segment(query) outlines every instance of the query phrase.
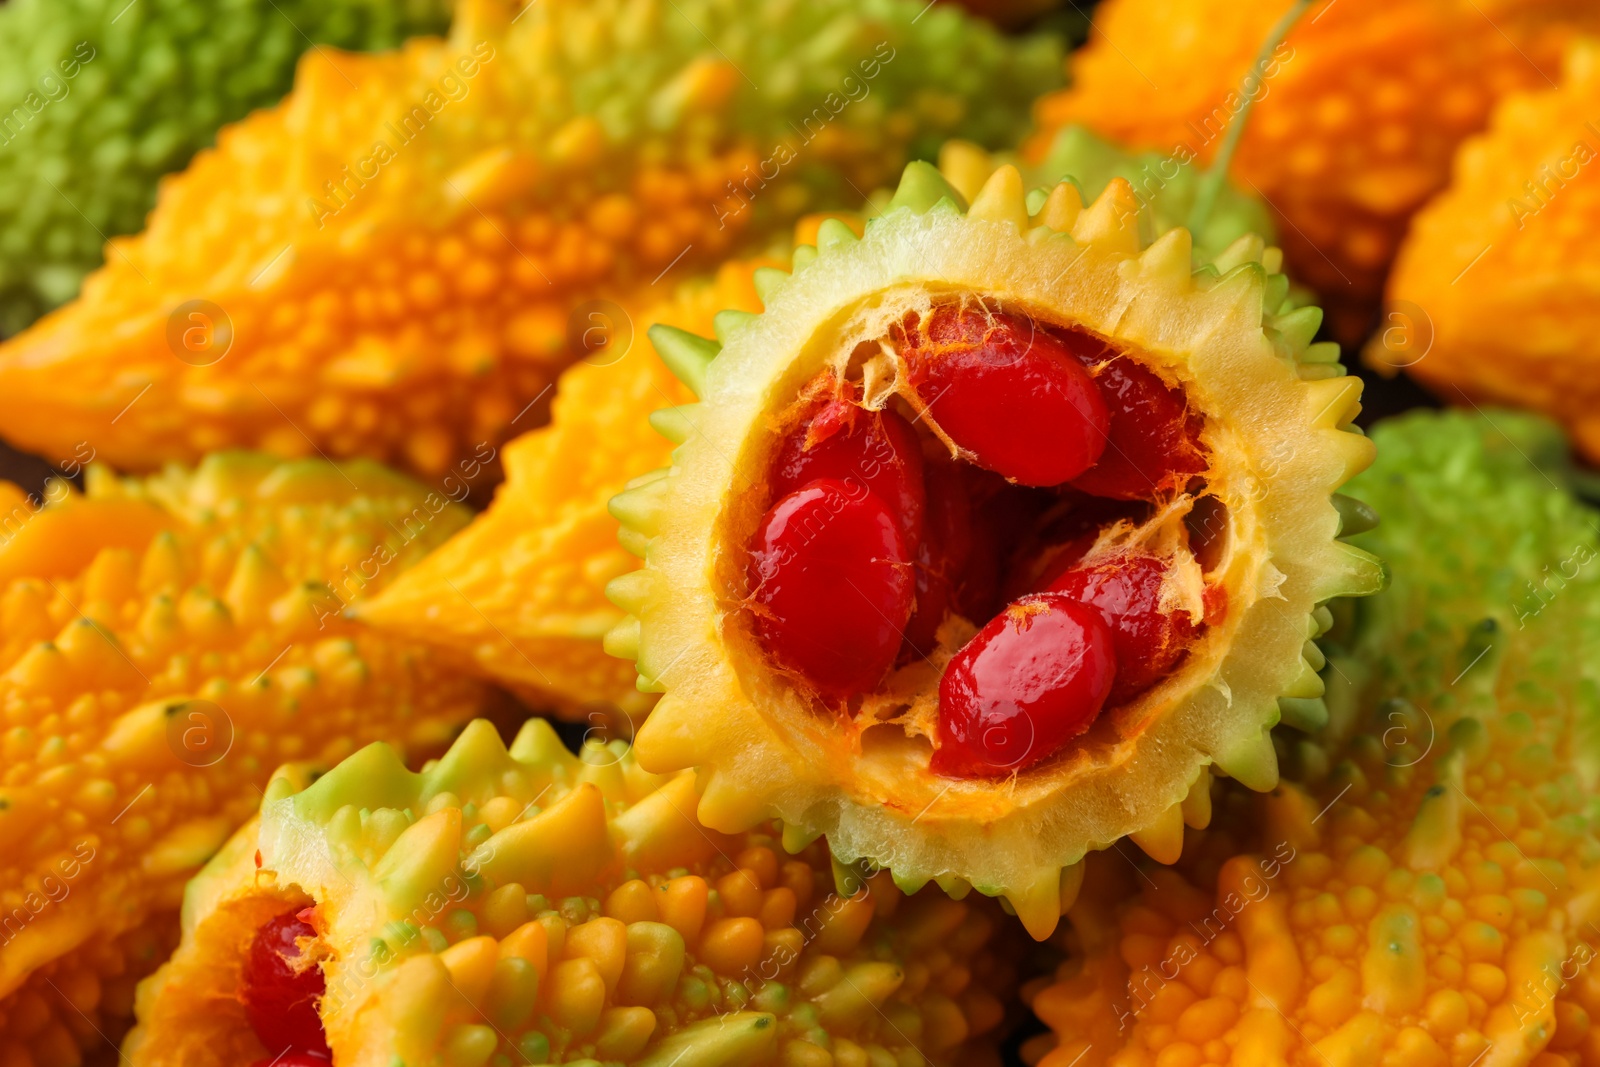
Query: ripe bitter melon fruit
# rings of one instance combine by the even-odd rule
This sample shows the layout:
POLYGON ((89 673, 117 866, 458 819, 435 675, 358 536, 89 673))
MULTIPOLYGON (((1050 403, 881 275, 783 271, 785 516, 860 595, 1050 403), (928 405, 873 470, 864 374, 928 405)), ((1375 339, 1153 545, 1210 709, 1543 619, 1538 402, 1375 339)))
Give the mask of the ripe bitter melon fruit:
POLYGON ((1370 524, 1371 511, 1334 490, 1371 460, 1371 445, 1352 427, 1361 385, 1343 373, 1334 344, 1311 344, 1321 312, 1289 303, 1277 252, 1246 236, 1197 270, 1185 228, 1148 240, 1132 188, 1118 178, 1087 208, 1070 182, 1025 194, 1016 168, 1000 167, 966 208, 963 196, 926 164, 911 164, 887 211, 857 233, 833 220, 782 269, 754 274, 765 312, 717 315, 715 341, 663 326, 650 331, 656 350, 701 400, 651 418, 676 445, 669 466, 637 478, 610 504, 643 568, 612 580, 608 595, 630 615, 606 637, 609 651, 637 659, 641 689, 664 694, 637 737, 640 762, 658 772, 693 766, 704 775, 700 819, 729 833, 777 816, 795 847, 824 834, 840 860, 884 866, 908 892, 931 880, 1004 898, 1036 936, 1048 935, 1075 891, 1084 855, 1128 835, 1157 857, 1175 858, 1185 821, 1202 823, 1211 767, 1265 790, 1278 780, 1270 729, 1281 717, 1308 729, 1325 719, 1315 637, 1331 620, 1322 602, 1378 588, 1382 567, 1337 537, 1370 524), (1017 665, 1045 648, 1049 679, 1017 665), (1030 645, 1034 625, 1059 639, 1030 645))
POLYGON ((1267 797, 1220 793, 1213 829, 1192 835, 1176 868, 1096 866, 1070 915, 1069 958, 1053 981, 1030 990, 1033 1008, 1056 1031, 1028 1049, 1041 1067, 1168 1064, 1361 1064, 1575 1067, 1600 1061, 1600 984, 1594 965, 1600 949, 1600 839, 1594 795, 1600 713, 1596 514, 1558 486, 1564 442, 1551 424, 1527 415, 1499 411, 1490 414, 1424 413, 1378 425, 1379 461, 1353 485, 1382 511, 1383 526, 1358 540, 1389 560, 1395 577, 1389 590, 1358 605, 1329 660, 1334 723, 1309 749, 1300 778, 1267 797))
POLYGON ((1210 159, 1246 98, 1256 99, 1256 109, 1232 169, 1243 189, 1262 195, 1280 221, 1289 272, 1319 293, 1340 336, 1350 342, 1365 336, 1386 272, 1413 212, 1446 183, 1452 155, 1460 141, 1483 127, 1496 100, 1514 90, 1546 87, 1556 75, 1562 42, 1575 30, 1600 27, 1592 6, 1564 0, 1510 0, 1493 4, 1464 0, 1337 0, 1316 4, 1271 55, 1261 74, 1241 85, 1270 26, 1292 5, 1290 0, 1242 4, 1219 0, 1110 0, 1098 8, 1090 44, 1074 57, 1072 86, 1040 102, 1040 131, 1029 144, 1034 158, 1046 153, 1056 129, 1079 122, 1120 143, 1186 158, 1210 159))
POLYGON ((1033 97, 1061 81, 1059 46, 1048 37, 1008 38, 949 4, 929 9, 913 0, 846 0, 752 5, 741 0, 550 0, 519 7, 506 0, 462 0, 448 41, 417 38, 393 55, 306 54, 287 100, 221 131, 217 146, 167 182, 143 234, 118 240, 80 297, 0 348, 0 419, 11 442, 54 459, 86 436, 121 469, 142 469, 232 446, 288 455, 366 456, 437 478, 456 461, 541 422, 537 402, 561 368, 581 355, 569 335, 587 325, 583 305, 603 298, 639 307, 651 286, 700 271, 740 247, 758 247, 807 211, 850 206, 950 135, 1000 145, 1021 134, 1033 97))
POLYGON ((340 1067, 578 1063, 708 1067, 983 1063, 1014 979, 999 942, 1003 917, 985 901, 954 901, 934 889, 907 898, 883 875, 855 879, 840 893, 826 850, 817 845, 788 858, 770 826, 727 837, 696 823, 693 775, 660 777, 642 772, 620 740, 570 755, 544 720, 531 720, 508 750, 488 722, 473 722, 444 757, 413 775, 381 744, 364 749, 307 787, 290 769, 268 788, 259 823, 240 832, 188 889, 182 946, 139 991, 139 1023, 125 1050, 134 1067, 247 1063, 298 1050, 278 1015, 253 1026, 249 1006, 270 999, 252 957, 261 930, 286 916, 301 923, 300 956, 311 962, 310 986, 321 990, 300 1041, 325 1044, 340 1067))
POLYGON ((75 296, 85 275, 100 264, 105 239, 137 231, 155 202, 158 178, 184 166, 196 151, 212 143, 219 127, 278 101, 290 87, 297 57, 311 46, 373 51, 395 47, 412 35, 442 32, 449 23, 449 0, 140 0, 18 0, 0 8, 0 190, 0 337, 17 333, 44 312, 75 296))
POLYGON ((1462 146, 1450 186, 1419 213, 1398 258, 1388 286, 1389 316, 1365 352, 1368 364, 1382 371, 1404 370, 1434 390, 1446 403, 1498 402, 1536 409, 1562 421, 1588 459, 1600 458, 1600 420, 1596 416, 1595 370, 1600 363, 1595 331, 1600 330, 1600 286, 1588 268, 1593 220, 1600 216, 1600 198, 1589 171, 1600 157, 1600 49, 1585 41, 1569 50, 1560 87, 1509 96, 1497 108, 1489 131, 1462 146))
POLYGON ((330 765, 369 741, 389 740, 419 754, 440 750, 467 719, 489 706, 490 689, 451 666, 441 654, 343 618, 342 603, 383 584, 466 523, 467 512, 415 483, 362 460, 341 465, 235 453, 214 455, 196 468, 125 481, 90 466, 86 496, 54 482, 43 508, 7 483, 0 572, 0 701, 5 716, 0 781, 0 1044, 13 1064, 72 1067, 84 1050, 120 1035, 131 1015, 133 983, 157 965, 169 944, 184 883, 256 809, 273 768, 288 758, 330 765))

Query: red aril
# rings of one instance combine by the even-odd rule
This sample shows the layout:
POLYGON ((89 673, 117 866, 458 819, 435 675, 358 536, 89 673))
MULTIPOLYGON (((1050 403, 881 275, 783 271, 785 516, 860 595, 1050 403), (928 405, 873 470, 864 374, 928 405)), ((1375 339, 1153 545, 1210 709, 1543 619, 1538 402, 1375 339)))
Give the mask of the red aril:
POLYGON ((781 498, 766 512, 750 544, 748 577, 755 632, 770 657, 781 667, 801 675, 823 696, 838 703, 874 690, 894 664, 912 608, 914 583, 910 557, 898 521, 887 504, 860 484, 827 478, 815 480, 781 498))
POLYGON ((294 962, 302 955, 297 940, 316 937, 315 929, 300 918, 302 909, 295 909, 268 921, 258 929, 245 962, 240 993, 249 1023, 263 1046, 272 1054, 288 1051, 320 1057, 324 1062, 331 1056, 316 1005, 326 986, 319 964, 297 967, 294 962))
POLYGON ((1134 360, 1103 347, 1097 352, 1082 355, 1109 413, 1109 441, 1095 465, 1072 480, 1073 488, 1097 496, 1128 500, 1169 499, 1185 489, 1191 477, 1205 473, 1209 466, 1206 451, 1198 440, 1204 419, 1190 411, 1183 390, 1166 385, 1154 372, 1134 360))
POLYGON ((892 410, 877 412, 865 410, 844 398, 827 399, 783 441, 769 476, 774 497, 785 496, 811 481, 826 478, 862 485, 889 506, 899 522, 908 549, 921 541, 924 509, 923 463, 920 443, 912 424, 892 410))
POLYGON ((1067 743, 1087 730, 1099 713, 1112 688, 1118 667, 1111 632, 1098 610, 1054 593, 1019 597, 979 631, 951 660, 940 683, 938 746, 930 763, 935 773, 964 777, 1004 775, 1023 770, 1060 752, 1067 743))
POLYGON ((1076 337, 1049 332, 1025 318, 976 306, 940 305, 921 318, 914 313, 893 330, 893 339, 908 367, 910 383, 927 412, 949 438, 973 457, 977 464, 1021 485, 1054 486, 1079 476, 1099 459, 1107 439, 1108 415, 1098 389, 1071 347, 1076 337))
POLYGON ((1169 566, 1157 557, 1139 554, 1113 556, 1089 566, 1071 568, 1053 581, 1048 589, 1099 610, 1109 625, 1120 670, 1108 699, 1113 707, 1127 701, 1164 678, 1181 660, 1200 629, 1185 610, 1162 610, 1161 594, 1169 566))

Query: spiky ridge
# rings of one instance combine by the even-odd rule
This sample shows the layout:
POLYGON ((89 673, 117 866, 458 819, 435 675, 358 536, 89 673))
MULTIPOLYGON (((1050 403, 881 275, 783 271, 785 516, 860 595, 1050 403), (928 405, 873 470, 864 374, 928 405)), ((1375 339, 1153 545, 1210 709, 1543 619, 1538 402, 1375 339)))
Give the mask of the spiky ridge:
POLYGON ((1319 759, 1307 761, 1306 778, 1267 797, 1228 796, 1212 830, 1192 836, 1178 869, 1147 869, 1148 882, 1116 859, 1089 874, 1066 940, 1074 956, 1031 1003, 1060 1039, 1038 1067, 1114 1064, 1478 1064, 1574 1067, 1600 1057, 1590 1018, 1600 1011, 1600 985, 1593 978, 1600 854, 1593 790, 1596 771, 1593 663, 1600 652, 1600 579, 1587 563, 1600 550, 1594 513, 1554 486, 1557 465, 1537 469, 1526 457, 1559 455, 1564 445, 1549 423, 1500 411, 1487 418, 1419 413, 1378 427, 1379 462, 1354 484, 1382 509, 1383 527, 1361 539, 1395 566, 1392 588, 1356 609, 1356 627, 1328 680, 1342 692, 1319 759))
POLYGON ((488 691, 416 644, 381 635, 340 616, 340 600, 381 585, 465 523, 465 511, 370 463, 287 462, 245 454, 221 454, 192 471, 174 469, 150 479, 119 481, 92 467, 87 496, 71 494, 36 513, 13 492, 0 559, 0 696, 6 724, 0 819, 0 1047, 21 1049, 36 1067, 77 1064, 78 1051, 125 1027, 133 982, 158 964, 184 882, 254 811, 273 766, 289 758, 332 764, 369 740, 388 739, 422 751, 441 748, 456 727, 487 704, 488 691))
MULTIPOLYGON (((1004 153, 990 153, 971 143, 953 140, 940 147, 939 170, 968 201, 975 198, 999 164, 1017 162, 1027 184, 1048 186, 1071 179, 1086 202, 1097 198, 1115 177, 1129 182, 1149 224, 1151 236, 1158 237, 1175 228, 1188 226, 1203 175, 1199 163, 1183 163, 1162 153, 1132 151, 1098 136, 1086 126, 1074 125, 1057 132, 1042 157, 1019 162, 1004 153)), ((1271 245, 1277 238, 1272 217, 1261 200, 1224 181, 1200 233, 1190 233, 1197 261, 1213 260, 1241 237, 1253 233, 1271 245)))
POLYGON ((0 418, 11 441, 55 459, 85 437, 122 468, 144 468, 225 446, 383 459, 432 476, 536 420, 516 421, 577 352, 568 352, 569 316, 586 300, 635 296, 674 271, 681 278, 821 207, 850 205, 950 134, 995 144, 1019 133, 1033 95, 1060 82, 1058 47, 1048 39, 1008 40, 947 4, 927 12, 914 0, 828 0, 757 6, 738 0, 558 0, 527 5, 513 20, 510 0, 469 0, 446 42, 418 39, 391 56, 308 53, 287 102, 226 129, 183 175, 168 182, 144 234, 118 243, 79 300, 0 349, 0 418), (231 320, 232 348, 213 366, 192 366, 217 352, 228 325, 204 309, 217 339, 205 346, 206 322, 175 311, 194 298, 209 300, 231 320))
POLYGON ((544 720, 528 721, 508 751, 488 722, 474 722, 443 758, 412 775, 386 746, 370 746, 300 792, 288 779, 268 790, 259 827, 245 829, 191 887, 181 948, 140 992, 140 1023, 126 1049, 136 1067, 246 1062, 263 1054, 233 998, 249 937, 260 923, 293 904, 315 903, 328 991, 320 1008, 335 1061, 343 1067, 384 1067, 392 1062, 480 1067, 500 1056, 523 1063, 587 1062, 718 1067, 757 1063, 971 1063, 1000 1017, 1012 976, 988 945, 996 918, 982 905, 952 901, 935 890, 907 899, 882 875, 836 888, 828 855, 818 846, 786 861, 764 830, 727 838, 696 823, 693 775, 658 777, 641 771, 621 741, 569 754, 544 720))
POLYGON ((1600 194, 1585 173, 1600 157, 1600 138, 1592 126, 1600 101, 1600 48, 1582 43, 1568 51, 1561 88, 1510 96, 1499 105, 1488 132, 1462 146, 1449 188, 1419 213, 1397 260, 1387 291, 1394 331, 1379 334, 1367 349, 1367 362, 1382 371, 1402 367, 1450 401, 1490 400, 1534 408, 1562 420, 1588 458, 1600 458, 1600 415, 1595 370, 1600 361, 1600 284, 1584 266, 1595 260, 1590 235, 1600 214, 1600 194))
POLYGON ((0 100, 7 102, 0 134, 0 337, 17 333, 44 312, 75 296, 85 275, 101 263, 105 238, 138 231, 155 201, 158 177, 183 167, 197 150, 212 143, 218 128, 278 99, 290 88, 297 57, 313 44, 360 50, 394 48, 411 35, 444 31, 452 5, 446 0, 237 0, 226 5, 180 0, 126 6, 126 0, 17 0, 0 7, 0 100))
MULTIPOLYGON (((711 281, 685 284, 673 298, 632 318, 633 347, 614 360, 606 352, 561 374, 548 426, 519 437, 504 449, 506 478, 490 507, 454 538, 375 597, 358 605, 357 615, 378 629, 464 653, 488 676, 527 694, 534 706, 550 706, 566 718, 593 719, 596 726, 620 711, 624 730, 642 720, 655 699, 636 690, 633 666, 604 653, 600 640, 623 616, 604 596, 605 583, 639 565, 617 542, 617 522, 607 511, 607 502, 636 469, 668 463, 672 446, 646 421, 653 410, 694 400, 657 357, 645 331, 656 323, 709 332, 716 313, 728 307, 757 313, 762 307, 751 279, 757 270, 781 265, 778 259, 761 258, 724 264, 711 281)), ((797 231, 814 239, 814 222, 797 231)))
MULTIPOLYGON (((1245 191, 1258 191, 1280 216, 1288 267, 1296 279, 1315 288, 1329 305, 1335 327, 1350 340, 1364 336, 1385 275, 1412 212, 1445 183, 1455 145, 1484 125, 1495 99, 1510 91, 1546 86, 1558 67, 1560 42, 1574 27, 1595 28, 1593 7, 1542 0, 1510 0, 1488 12, 1472 0, 1340 0, 1322 5, 1293 28, 1265 82, 1233 168, 1245 191)), ((1029 147, 1035 159, 1046 153, 1058 128, 1081 122, 1120 143, 1171 153, 1181 148, 1208 160, 1220 143, 1261 43, 1291 0, 1239 5, 1225 0, 1112 0, 1097 9, 1092 42, 1074 57, 1072 87, 1040 103, 1041 130, 1029 147)))
MULTIPOLYGON (((1279 720, 1279 695, 1301 725, 1319 720, 1322 686, 1311 663, 1321 600, 1376 589, 1381 570, 1370 556, 1335 540, 1341 520, 1328 494, 1370 460, 1370 444, 1349 428, 1361 387, 1336 362, 1336 345, 1309 345, 1321 313, 1285 305, 1286 279, 1262 266, 1278 258, 1256 238, 1241 239, 1215 263, 1192 272, 1188 232, 1175 229, 1148 247, 1141 242, 1138 204, 1120 179, 1086 210, 1069 183, 1027 198, 1014 167, 999 169, 965 214, 934 170, 913 163, 890 211, 870 223, 862 240, 842 224, 824 223, 818 247, 798 250, 795 272, 757 275, 766 313, 718 315, 718 342, 675 331, 656 331, 657 349, 703 402, 678 413, 672 466, 637 478, 611 505, 624 526, 622 542, 645 558, 645 568, 614 581, 607 592, 631 616, 608 637, 608 649, 637 656, 641 689, 666 693, 639 735, 640 759, 658 771, 696 765, 707 777, 700 818, 729 831, 778 815, 798 842, 824 833, 837 856, 889 866, 902 886, 919 887, 929 879, 1005 897, 1037 937, 1053 929, 1084 853, 1130 834, 1157 855, 1175 851, 1186 815, 1182 804, 1212 762, 1256 788, 1271 788, 1278 774, 1268 728, 1279 720), (1051 321, 1078 324, 1140 351, 1184 382, 1194 403, 1211 416, 1217 490, 1234 516, 1230 560, 1218 567, 1231 596, 1228 617, 1177 678, 1138 705, 1149 725, 1117 747, 1019 776, 1000 789, 984 781, 942 779, 928 773, 926 748, 862 750, 840 725, 819 722, 802 699, 761 667, 760 654, 737 627, 724 571, 736 518, 765 461, 765 420, 827 361, 927 299, 933 278, 941 290, 989 295, 1051 321)), ((933 696, 917 689, 924 714, 933 696)))

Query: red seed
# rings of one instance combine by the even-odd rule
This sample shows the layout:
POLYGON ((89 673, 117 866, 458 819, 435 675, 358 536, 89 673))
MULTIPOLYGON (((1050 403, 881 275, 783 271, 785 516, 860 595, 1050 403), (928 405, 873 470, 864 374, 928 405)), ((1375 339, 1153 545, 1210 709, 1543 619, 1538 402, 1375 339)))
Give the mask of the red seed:
POLYGON ((768 510, 751 542, 748 573, 755 630, 768 654, 779 666, 800 674, 823 696, 838 701, 875 690, 894 663, 913 605, 912 565, 899 525, 887 504, 862 486, 837 479, 819 479, 783 497, 768 510))
POLYGON ((257 930, 245 964, 240 992, 248 1020, 261 1044, 273 1054, 288 1050, 327 1060, 331 1056, 316 1005, 326 986, 320 966, 313 964, 297 971, 291 962, 302 955, 296 939, 316 937, 314 928, 299 917, 301 909, 296 908, 269 921, 257 930))
POLYGON ((284 1055, 257 1060, 250 1067, 329 1067, 329 1058, 318 1054, 302 1052, 293 1052, 284 1055))
POLYGON ((1143 692, 1169 674, 1183 658, 1200 629, 1185 610, 1161 610, 1161 591, 1169 570, 1167 564, 1154 556, 1131 554, 1111 557, 1092 566, 1071 568, 1050 584, 1049 590, 1098 609, 1110 627, 1119 669, 1108 701, 1115 707, 1143 692))
POLYGON ((1128 500, 1170 499, 1185 488, 1192 477, 1203 474, 1209 467, 1206 451, 1198 438, 1205 422, 1198 413, 1190 411, 1183 390, 1166 385, 1153 371, 1134 360, 1103 347, 1096 351, 1083 348, 1075 350, 1088 366, 1109 414, 1109 443, 1095 465, 1072 481, 1073 487, 1096 496, 1128 500))
POLYGON ((1060 595, 1040 594, 1019 598, 991 621, 950 661, 940 685, 938 744, 931 763, 934 772, 952 776, 1003 776, 1029 767, 1060 752, 1067 743, 1088 729, 1105 703, 1118 669, 1111 632, 1099 611, 1060 595))
POLYGON ((869 412, 842 398, 826 401, 783 441, 769 476, 773 497, 783 497, 814 480, 828 478, 862 485, 884 501, 898 519, 908 548, 921 541, 924 509, 923 464, 920 442, 912 425, 895 411, 869 412))
POLYGON ((981 466, 1022 485, 1054 486, 1075 478, 1096 462, 1105 446, 1109 419, 1104 401, 1071 345, 1082 343, 1076 335, 1045 331, 1026 318, 972 306, 941 305, 922 320, 914 313, 893 330, 893 339, 909 367, 911 385, 936 424, 981 466))

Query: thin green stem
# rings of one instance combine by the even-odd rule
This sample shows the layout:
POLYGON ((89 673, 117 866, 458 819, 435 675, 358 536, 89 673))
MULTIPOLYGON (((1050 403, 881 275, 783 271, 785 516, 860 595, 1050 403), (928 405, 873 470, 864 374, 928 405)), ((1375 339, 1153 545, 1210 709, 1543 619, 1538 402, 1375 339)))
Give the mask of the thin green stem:
POLYGON ((1273 27, 1257 56, 1241 87, 1241 103, 1226 131, 1222 144, 1206 171, 1200 176, 1195 199, 1188 221, 1188 228, 1192 234, 1198 234, 1208 221, 1227 178, 1227 173, 1243 134, 1249 114, 1261 92, 1271 57, 1295 24, 1318 0, 1295 0, 1291 7, 1273 27))

